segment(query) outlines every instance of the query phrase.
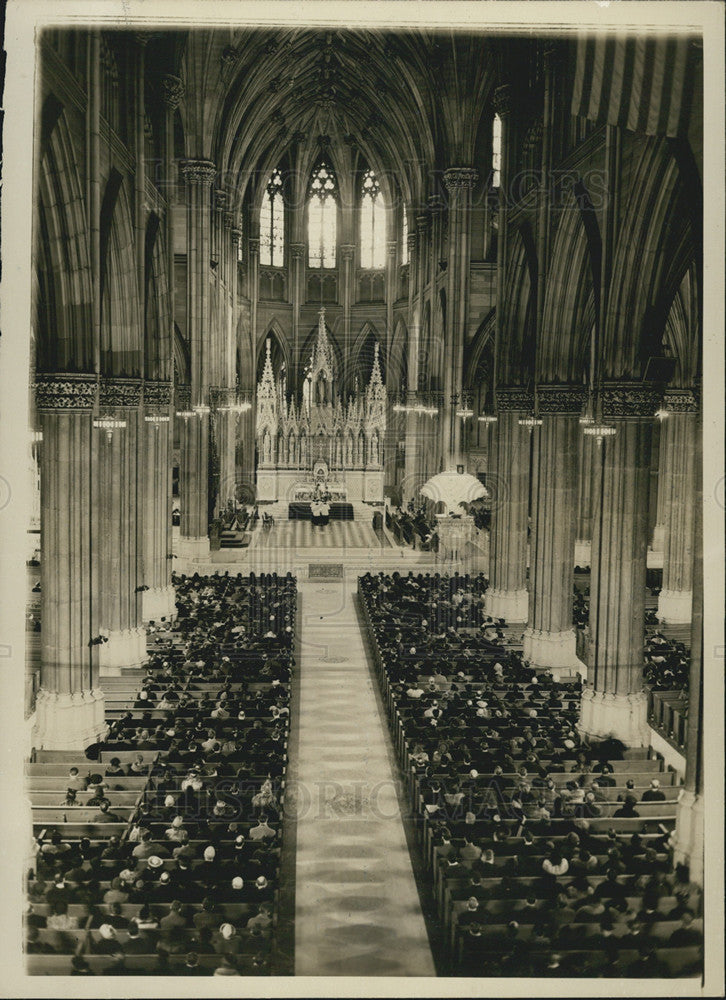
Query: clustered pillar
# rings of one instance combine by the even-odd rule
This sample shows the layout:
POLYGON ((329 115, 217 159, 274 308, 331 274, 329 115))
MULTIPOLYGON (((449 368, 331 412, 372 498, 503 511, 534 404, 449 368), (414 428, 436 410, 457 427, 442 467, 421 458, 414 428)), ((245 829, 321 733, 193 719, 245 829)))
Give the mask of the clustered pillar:
POLYGON ((36 405, 41 417, 43 444, 41 451, 41 520, 42 542, 41 579, 42 652, 40 689, 36 701, 36 719, 33 743, 36 748, 82 750, 105 731, 103 692, 99 689, 97 647, 90 645, 99 628, 101 587, 94 575, 91 529, 94 495, 98 483, 92 461, 93 419, 96 384, 95 376, 61 375, 37 377, 35 388, 36 405))
POLYGON ((649 742, 647 719, 647 698, 643 683, 643 660, 646 558, 648 539, 648 502, 651 442, 653 415, 658 405, 658 395, 649 389, 634 384, 603 389, 603 416, 616 430, 615 435, 601 440, 595 458, 598 469, 594 501, 595 514, 592 547, 589 678, 582 696, 580 727, 583 734, 599 738, 613 735, 627 746, 647 746, 649 742))
POLYGON ((659 495, 663 492, 663 579, 658 605, 658 618, 669 624, 690 623, 692 611, 693 539, 694 497, 694 465, 696 449, 696 400, 692 391, 667 391, 662 409, 666 415, 662 425, 668 429, 661 439, 665 452, 661 466, 663 478, 659 480, 659 495))
POLYGON ((171 579, 172 546, 171 509, 172 479, 171 442, 171 409, 172 389, 171 382, 147 381, 144 386, 144 415, 142 462, 140 468, 142 478, 143 573, 142 614, 144 621, 171 619, 176 616, 175 595, 171 579))
POLYGON ((486 594, 486 610, 489 615, 511 622, 526 622, 528 615, 527 570, 528 526, 528 504, 530 432, 518 422, 532 410, 532 394, 523 388, 499 388, 497 392, 498 417, 495 450, 494 475, 489 477, 493 485, 492 514, 490 533, 490 554, 489 587, 486 594))
POLYGON ((556 676, 568 675, 581 665, 576 656, 576 641, 572 616, 573 592, 573 561, 576 521, 578 439, 580 435, 579 416, 586 395, 580 387, 540 386, 538 390, 539 407, 543 425, 531 431, 536 437, 533 453, 532 482, 532 503, 531 570, 528 625, 524 635, 523 656, 533 667, 550 669, 556 676))
POLYGON ((192 415, 181 418, 180 435, 180 486, 181 518, 178 553, 180 561, 199 561, 208 558, 209 496, 209 361, 205 347, 208 335, 209 307, 210 218, 211 214, 210 191, 216 172, 215 164, 205 159, 184 161, 182 170, 187 186, 187 319, 191 358, 190 411, 192 415))

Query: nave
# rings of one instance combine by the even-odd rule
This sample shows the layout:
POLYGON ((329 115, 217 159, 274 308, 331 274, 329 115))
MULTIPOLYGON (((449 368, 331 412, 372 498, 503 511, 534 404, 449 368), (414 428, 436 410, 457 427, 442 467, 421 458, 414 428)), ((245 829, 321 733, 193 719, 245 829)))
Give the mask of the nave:
POLYGON ((108 734, 81 755, 39 751, 27 770, 37 851, 28 881, 27 948, 30 974, 135 975, 411 975, 681 977, 696 974, 702 960, 701 895, 684 866, 672 864, 679 776, 653 749, 629 750, 616 740, 582 741, 576 728, 581 685, 578 677, 556 681, 525 666, 508 633, 484 611, 486 580, 482 575, 393 573, 323 581, 271 574, 176 578, 178 620, 150 627, 148 667, 105 680, 108 734))

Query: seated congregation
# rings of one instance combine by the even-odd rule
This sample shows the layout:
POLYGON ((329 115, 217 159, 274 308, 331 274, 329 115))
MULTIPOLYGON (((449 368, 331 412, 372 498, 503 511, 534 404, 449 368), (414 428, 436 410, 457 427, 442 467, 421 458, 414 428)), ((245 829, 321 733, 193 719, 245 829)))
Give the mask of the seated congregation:
POLYGON ((296 609, 296 583, 292 575, 182 577, 176 580, 177 622, 151 624, 149 631, 150 654, 143 678, 135 679, 131 697, 107 692, 105 740, 88 748, 85 761, 73 766, 36 762, 28 767, 37 855, 28 880, 28 910, 25 921, 29 972, 36 974, 111 975, 269 975, 276 942, 291 679, 296 609))
POLYGON ((453 976, 638 977, 679 977, 699 975, 703 959, 700 891, 684 866, 673 867, 673 840, 678 792, 673 772, 650 750, 628 750, 618 740, 586 741, 577 729, 581 684, 579 677, 555 682, 549 673, 532 671, 509 641, 504 621, 488 618, 484 608, 486 581, 482 576, 367 574, 359 579, 359 595, 394 745, 405 779, 431 900, 435 908, 445 973, 453 976))

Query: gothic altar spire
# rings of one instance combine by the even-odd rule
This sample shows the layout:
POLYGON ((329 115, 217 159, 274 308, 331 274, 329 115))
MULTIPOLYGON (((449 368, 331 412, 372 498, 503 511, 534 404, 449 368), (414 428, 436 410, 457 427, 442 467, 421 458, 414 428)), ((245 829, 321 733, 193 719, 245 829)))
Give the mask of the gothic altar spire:
POLYGON ((314 384, 317 378, 321 375, 332 385, 335 373, 335 366, 332 348, 328 339, 325 322, 325 308, 321 307, 319 314, 317 337, 311 361, 311 370, 310 375, 314 384))

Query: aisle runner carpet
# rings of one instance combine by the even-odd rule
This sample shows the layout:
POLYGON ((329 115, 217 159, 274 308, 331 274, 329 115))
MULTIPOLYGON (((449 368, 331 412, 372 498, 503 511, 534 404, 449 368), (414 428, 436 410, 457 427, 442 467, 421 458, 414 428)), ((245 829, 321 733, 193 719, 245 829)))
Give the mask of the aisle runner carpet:
POLYGON ((435 972, 408 851, 386 742, 388 736, 379 713, 356 614, 352 589, 331 581, 325 587, 303 580, 298 583, 302 596, 299 732, 296 787, 286 793, 286 804, 292 796, 297 819, 295 975, 434 976, 435 972))

